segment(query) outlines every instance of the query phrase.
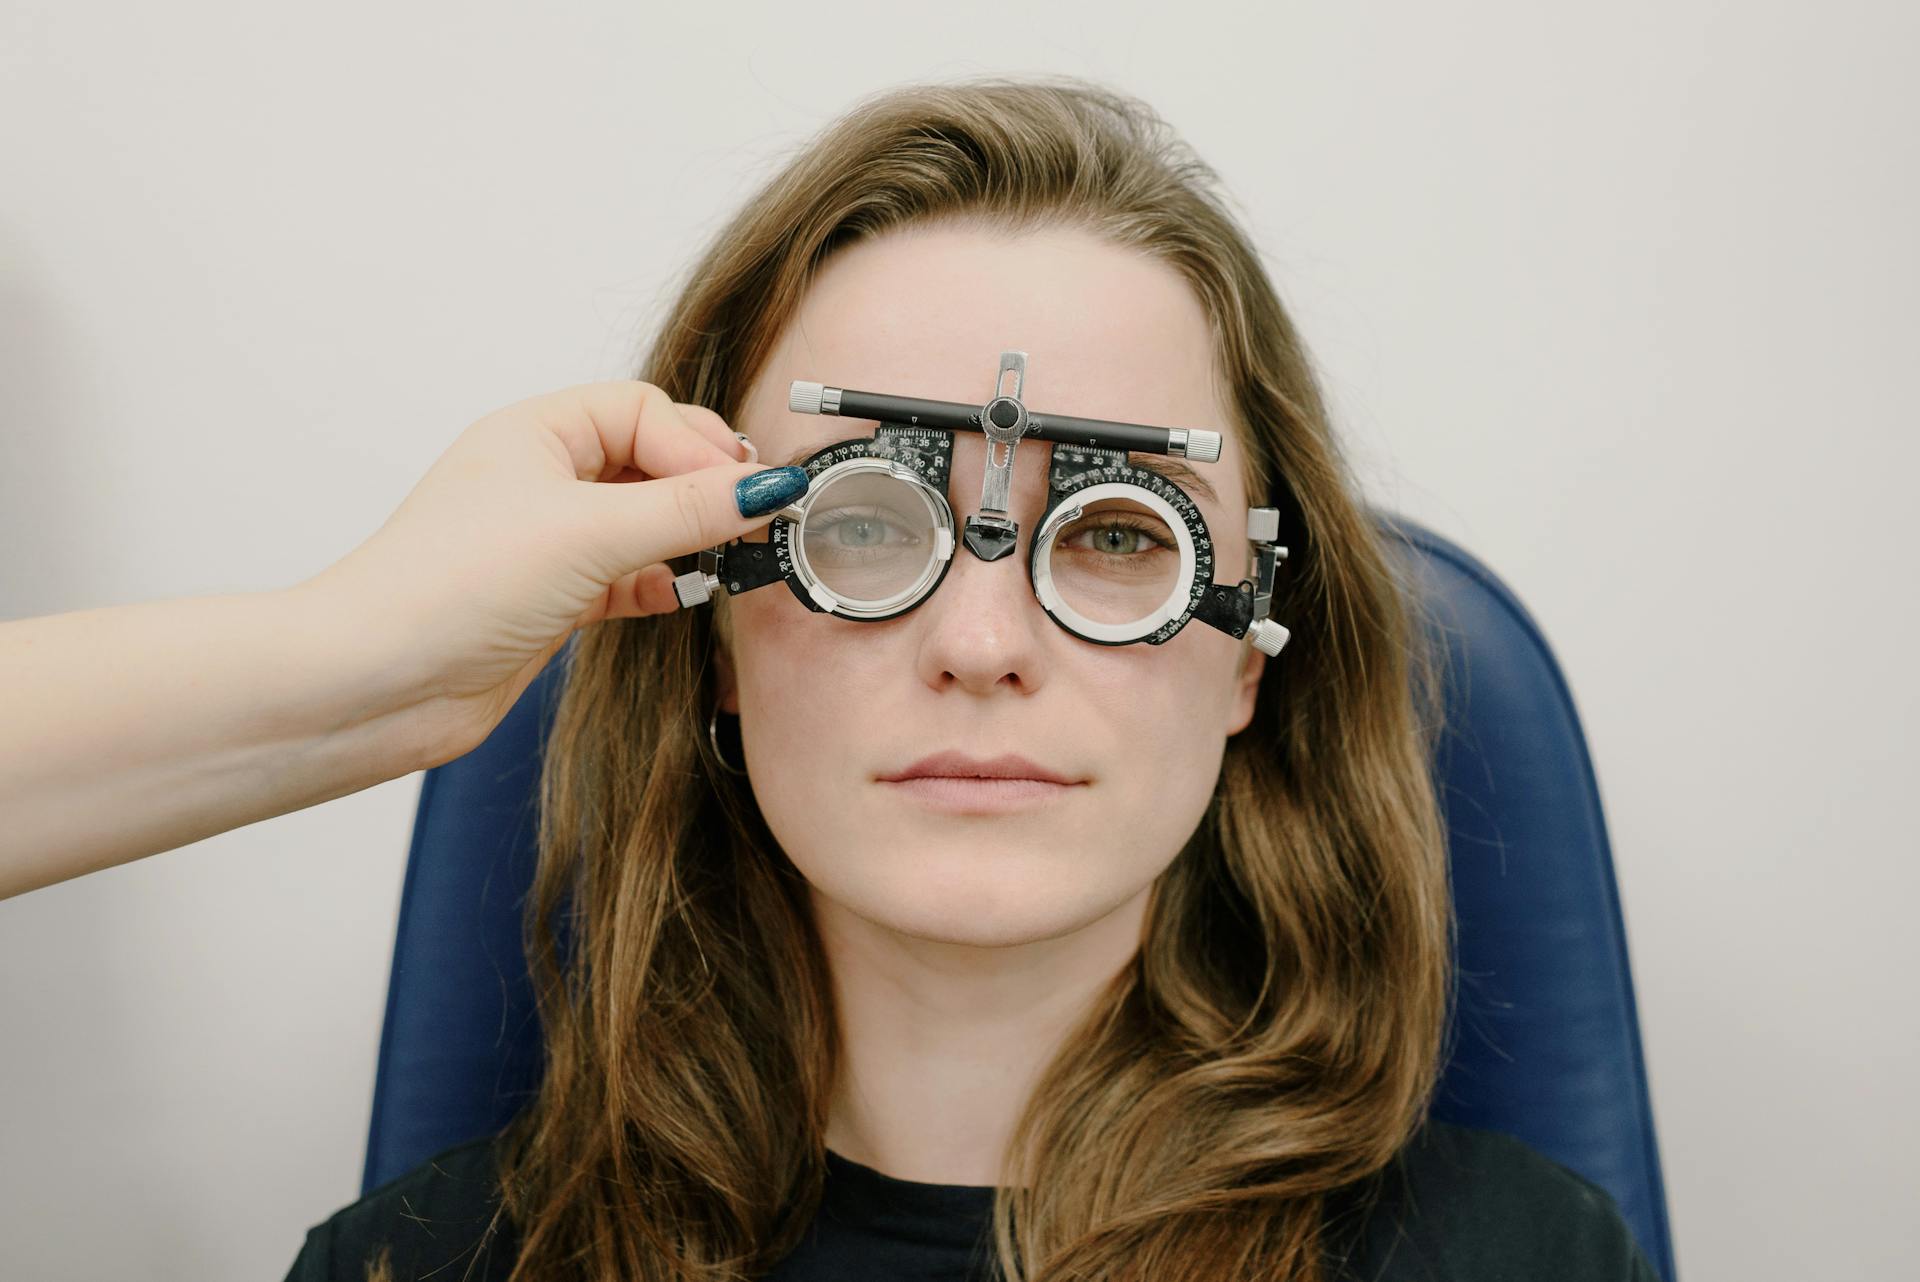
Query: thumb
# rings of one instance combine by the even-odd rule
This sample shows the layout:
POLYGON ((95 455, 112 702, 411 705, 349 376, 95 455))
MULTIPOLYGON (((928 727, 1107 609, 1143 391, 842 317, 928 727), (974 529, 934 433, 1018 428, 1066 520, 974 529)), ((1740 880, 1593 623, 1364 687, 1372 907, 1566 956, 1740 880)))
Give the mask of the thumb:
POLYGON ((778 510, 805 494, 810 479, 800 466, 768 467, 754 463, 720 464, 639 482, 611 484, 588 481, 593 518, 589 535, 602 562, 616 576, 733 540, 769 522, 778 510))

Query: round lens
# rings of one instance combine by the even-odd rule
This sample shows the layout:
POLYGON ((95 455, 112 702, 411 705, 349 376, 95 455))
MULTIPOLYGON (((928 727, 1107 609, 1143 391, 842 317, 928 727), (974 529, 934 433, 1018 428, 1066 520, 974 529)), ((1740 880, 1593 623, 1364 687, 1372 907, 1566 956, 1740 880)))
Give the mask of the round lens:
POLYGON ((834 478, 813 491, 797 543, 800 556, 816 581, 842 602, 857 608, 876 609, 899 603, 932 576, 941 543, 935 536, 937 515, 921 487, 882 470, 855 470, 834 478))
POLYGON ((1100 625, 1129 625, 1154 617, 1182 585, 1182 559, 1178 537, 1158 511, 1142 502, 1124 498, 1106 498, 1086 505, 1079 516, 1061 525, 1047 554, 1047 567, 1054 590, 1064 605, 1087 620, 1100 625))

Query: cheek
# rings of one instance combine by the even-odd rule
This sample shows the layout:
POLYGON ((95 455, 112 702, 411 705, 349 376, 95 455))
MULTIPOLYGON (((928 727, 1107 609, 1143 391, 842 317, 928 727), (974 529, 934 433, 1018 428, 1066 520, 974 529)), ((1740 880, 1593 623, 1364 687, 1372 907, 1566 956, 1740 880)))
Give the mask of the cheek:
POLYGON ((1142 645, 1091 650, 1085 659, 1094 678, 1077 687, 1077 698, 1067 700, 1076 729, 1071 741, 1086 751, 1091 767, 1100 774, 1100 792, 1082 848, 1097 868, 1135 890, 1156 878, 1179 852, 1203 818, 1216 789, 1226 743, 1225 725, 1232 706, 1239 643, 1205 624, 1190 623, 1174 639, 1158 647, 1142 645))
POLYGON ((888 669, 909 661, 866 629, 885 627, 838 620, 806 610, 783 585, 771 585, 733 603, 733 651, 749 770, 763 810, 771 811, 774 803, 824 805, 854 786, 856 768, 875 768, 872 715, 889 695, 897 702, 905 685, 902 674, 888 669))
POLYGON ((1235 659, 1230 645, 1224 658, 1213 645, 1181 646, 1198 625, 1189 624, 1174 640, 1160 647, 1127 647, 1127 658, 1140 660, 1123 685, 1106 692, 1110 704, 1099 709, 1089 734, 1099 735, 1099 757, 1112 787, 1107 798, 1114 842, 1135 852, 1135 860, 1170 861, 1200 820, 1215 789, 1224 748, 1223 720, 1230 686, 1227 676, 1235 659))
POLYGON ((888 625, 863 623, 816 612, 801 603, 786 582, 774 582, 729 602, 734 613, 733 630, 743 663, 757 664, 772 674, 803 665, 811 670, 822 664, 837 664, 837 653, 888 631, 888 625))

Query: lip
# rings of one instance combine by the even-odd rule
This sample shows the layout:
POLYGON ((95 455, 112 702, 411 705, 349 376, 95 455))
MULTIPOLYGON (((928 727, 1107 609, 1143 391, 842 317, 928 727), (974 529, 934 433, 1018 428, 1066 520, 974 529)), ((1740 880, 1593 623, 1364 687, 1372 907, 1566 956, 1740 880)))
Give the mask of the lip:
POLYGON ((1074 788, 1083 783, 1014 753, 983 760, 949 751, 928 756, 893 774, 880 776, 878 782, 928 808, 952 814, 978 815, 993 814, 1040 805, 1071 796, 1074 788))
POLYGON ((965 781, 992 781, 1017 780, 1069 786, 1081 782, 1017 754, 1004 754, 988 759, 978 759, 956 751, 947 750, 924 757, 896 773, 879 776, 881 782, 901 782, 918 779, 955 779, 965 781))

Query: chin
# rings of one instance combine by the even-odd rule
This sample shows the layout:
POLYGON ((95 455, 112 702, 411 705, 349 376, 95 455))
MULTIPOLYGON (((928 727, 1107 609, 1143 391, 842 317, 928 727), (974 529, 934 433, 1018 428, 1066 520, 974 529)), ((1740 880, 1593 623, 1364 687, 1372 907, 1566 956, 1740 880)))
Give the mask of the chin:
POLYGON ((949 905, 914 905, 918 911, 894 911, 868 919, 900 936, 936 943, 984 948, 1010 947, 1063 937, 1090 922, 1069 915, 1035 912, 1031 906, 1000 916, 988 918, 961 916, 949 905))
POLYGON ((841 909, 894 933, 926 941, 982 947, 1002 947, 1059 938, 1096 922, 1119 906, 1113 885, 1100 883, 1097 868, 1079 866, 1075 884, 1061 885, 1058 866, 1042 870, 1018 867, 1019 859, 1004 851, 998 859, 983 850, 957 845, 907 863, 871 869, 850 883, 839 877, 811 881, 841 909))

